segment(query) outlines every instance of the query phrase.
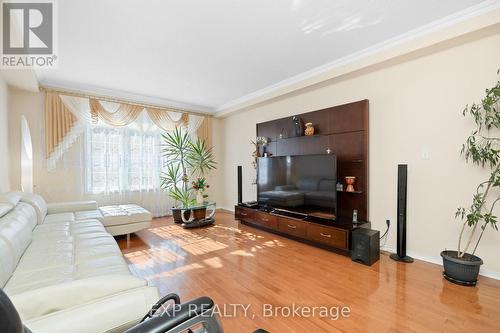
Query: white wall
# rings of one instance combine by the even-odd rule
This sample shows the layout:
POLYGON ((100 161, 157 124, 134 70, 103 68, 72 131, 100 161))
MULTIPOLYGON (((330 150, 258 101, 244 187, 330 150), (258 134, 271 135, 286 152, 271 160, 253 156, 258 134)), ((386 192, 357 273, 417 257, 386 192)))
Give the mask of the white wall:
MULTIPOLYGON (((460 224, 453 218, 458 205, 469 205, 475 186, 489 174, 476 166, 466 165, 460 154, 461 146, 472 129, 472 121, 461 116, 461 111, 466 104, 480 101, 485 89, 493 85, 498 79, 496 72, 500 65, 500 25, 477 32, 416 53, 309 88, 249 109, 222 119, 222 130, 219 134, 223 139, 223 178, 219 183, 223 188, 223 206, 231 210, 237 199, 236 186, 236 165, 244 165, 244 201, 256 198, 256 188, 250 184, 254 174, 251 164, 252 148, 249 141, 255 138, 256 123, 307 112, 363 99, 370 99, 370 119, 369 216, 374 229, 385 231, 385 219, 391 219, 392 225, 387 244, 395 247, 396 235, 396 172, 398 163, 409 163, 408 220, 408 245, 409 253, 438 263, 440 251, 446 248, 455 250, 460 224), (429 152, 428 160, 422 158, 422 152, 429 152)), ((483 274, 493 275, 500 271, 500 261, 497 255, 500 242, 500 233, 488 229, 477 252, 484 259, 483 274)))
POLYGON ((9 177, 9 160, 10 162, 8 139, 8 88, 0 73, 0 193, 10 190, 9 177))

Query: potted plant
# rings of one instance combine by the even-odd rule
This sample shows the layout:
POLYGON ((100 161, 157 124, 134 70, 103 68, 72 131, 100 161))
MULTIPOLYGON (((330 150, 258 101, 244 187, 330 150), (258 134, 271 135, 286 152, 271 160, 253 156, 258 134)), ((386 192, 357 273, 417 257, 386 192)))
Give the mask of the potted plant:
POLYGON ((498 232, 497 218, 494 214, 494 207, 500 199, 499 193, 500 187, 500 139, 498 135, 498 130, 500 126, 500 114, 499 110, 500 92, 500 81, 492 88, 486 90, 486 95, 480 104, 474 104, 464 109, 463 116, 470 115, 474 120, 476 127, 463 146, 461 152, 467 161, 489 170, 489 178, 478 185, 472 199, 472 203, 469 208, 459 207, 456 213, 456 218, 460 218, 463 223, 458 241, 457 251, 442 251, 441 255, 443 259, 444 273, 445 278, 455 283, 466 285, 476 285, 480 267, 483 262, 475 253, 485 231, 489 226, 498 232), (474 245, 472 253, 467 252, 472 244, 474 237, 480 228, 481 231, 474 245), (467 226, 472 230, 466 237, 467 226))
POLYGON ((203 204, 204 200, 204 199, 208 197, 204 192, 204 191, 210 187, 207 181, 204 177, 199 177, 194 181, 192 183, 192 188, 196 193, 196 203, 199 204, 203 204))
MULTIPOLYGON (((173 131, 162 135, 163 139, 162 149, 163 155, 166 159, 166 171, 162 173, 161 180, 161 187, 168 192, 168 195, 175 200, 176 205, 172 209, 173 216, 175 222, 182 223, 181 212, 181 208, 187 208, 196 204, 195 189, 189 184, 189 178, 193 176, 204 179, 204 175, 209 171, 215 169, 216 165, 213 154, 212 149, 207 147, 204 140, 199 140, 193 141, 188 133, 182 128, 176 127, 173 131)), ((194 211, 195 217, 205 214, 200 207, 200 212, 194 211)), ((189 219, 189 211, 185 211, 185 219, 189 219)))

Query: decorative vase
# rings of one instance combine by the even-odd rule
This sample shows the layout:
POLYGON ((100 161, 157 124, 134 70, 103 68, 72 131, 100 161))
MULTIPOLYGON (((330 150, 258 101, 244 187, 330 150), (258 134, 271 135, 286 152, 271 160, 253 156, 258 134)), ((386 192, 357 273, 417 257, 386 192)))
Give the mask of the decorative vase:
POLYGON ((345 191, 348 192, 353 192, 355 191, 353 186, 356 177, 352 176, 346 176, 345 179, 347 186, 345 191))
POLYGON ((303 123, 300 117, 295 116, 293 117, 292 118, 293 126, 295 137, 299 137, 303 135, 304 132, 303 123))
POLYGON ((314 131, 315 131, 313 124, 309 122, 310 123, 306 123, 305 126, 306 126, 305 133, 306 136, 310 136, 314 135, 314 131))
POLYGON ((203 204, 204 200, 202 191, 200 190, 198 190, 196 194, 196 200, 197 204, 203 204))

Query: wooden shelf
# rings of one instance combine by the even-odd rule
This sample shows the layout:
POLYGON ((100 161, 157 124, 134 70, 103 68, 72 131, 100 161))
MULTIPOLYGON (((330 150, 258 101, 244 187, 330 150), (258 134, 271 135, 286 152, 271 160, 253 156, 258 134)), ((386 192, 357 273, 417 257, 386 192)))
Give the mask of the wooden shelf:
POLYGON ((357 194, 361 194, 365 192, 363 191, 349 191, 341 190, 343 191, 337 190, 338 193, 342 193, 357 194))
POLYGON ((351 160, 338 160, 337 163, 364 163, 364 160, 362 159, 355 159, 351 160))

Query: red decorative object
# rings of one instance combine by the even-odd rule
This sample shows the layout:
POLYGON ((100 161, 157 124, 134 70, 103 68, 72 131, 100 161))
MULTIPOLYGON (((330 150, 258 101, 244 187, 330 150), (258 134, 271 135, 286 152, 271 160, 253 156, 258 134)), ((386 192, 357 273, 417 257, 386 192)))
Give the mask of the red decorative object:
POLYGON ((352 176, 346 176, 345 179, 347 185, 346 190, 346 192, 355 192, 353 184, 355 183, 355 181, 356 177, 352 176))

